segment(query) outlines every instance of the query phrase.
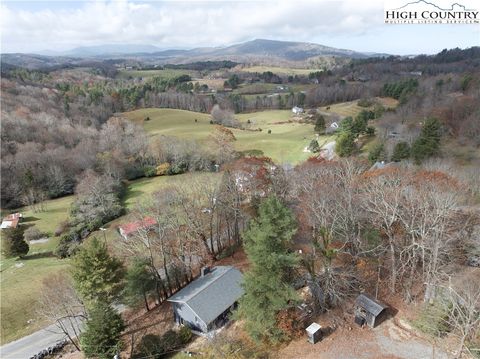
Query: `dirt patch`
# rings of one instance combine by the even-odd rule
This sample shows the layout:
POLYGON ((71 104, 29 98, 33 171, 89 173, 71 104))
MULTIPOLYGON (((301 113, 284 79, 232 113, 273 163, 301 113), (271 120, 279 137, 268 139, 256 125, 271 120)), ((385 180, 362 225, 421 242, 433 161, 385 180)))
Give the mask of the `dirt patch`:
POLYGON ((244 272, 249 269, 249 264, 248 259, 243 249, 244 248, 241 248, 234 252, 231 256, 219 260, 213 265, 226 266, 233 266, 238 269, 242 272, 244 272))

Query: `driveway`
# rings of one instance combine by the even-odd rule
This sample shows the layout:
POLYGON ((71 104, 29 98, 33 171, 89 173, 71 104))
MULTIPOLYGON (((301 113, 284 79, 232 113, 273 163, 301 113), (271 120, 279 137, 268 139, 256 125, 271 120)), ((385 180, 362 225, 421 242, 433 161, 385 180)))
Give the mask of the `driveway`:
POLYGON ((392 319, 380 324, 376 329, 361 328, 352 323, 350 327, 339 328, 330 335, 314 345, 308 343, 305 337, 294 341, 279 352, 278 359, 284 359, 302 358, 305 359, 358 359, 448 359, 452 357, 444 351, 425 340, 414 335, 408 331, 396 325, 392 319))

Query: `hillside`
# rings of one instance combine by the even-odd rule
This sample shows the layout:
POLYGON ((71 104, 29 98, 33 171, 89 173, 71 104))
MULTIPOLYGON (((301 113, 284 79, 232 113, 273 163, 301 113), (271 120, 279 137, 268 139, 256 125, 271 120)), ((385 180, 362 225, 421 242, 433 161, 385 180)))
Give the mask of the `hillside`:
POLYGON ((87 47, 78 47, 71 50, 62 52, 48 51, 43 51, 39 54, 1 54, 1 63, 36 69, 65 65, 81 65, 88 59, 128 59, 138 61, 143 61, 154 64, 177 63, 188 63, 198 61, 229 60, 239 62, 254 62, 266 64, 293 63, 301 63, 311 59, 317 59, 321 57, 345 59, 364 59, 372 57, 387 56, 386 54, 365 53, 331 47, 313 43, 269 40, 265 39, 258 39, 224 47, 203 47, 185 50, 175 49, 168 49, 160 51, 157 47, 149 45, 103 45, 87 47))

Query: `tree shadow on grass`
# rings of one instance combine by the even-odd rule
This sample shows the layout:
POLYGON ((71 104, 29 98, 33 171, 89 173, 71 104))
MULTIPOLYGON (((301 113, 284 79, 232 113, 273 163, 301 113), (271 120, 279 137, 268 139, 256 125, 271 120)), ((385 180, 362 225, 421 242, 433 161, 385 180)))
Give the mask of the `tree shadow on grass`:
POLYGON ((123 199, 123 204, 125 207, 128 201, 133 201, 134 203, 135 199, 136 199, 140 198, 144 193, 143 191, 139 190, 127 190, 127 191, 123 199))
POLYGON ((24 217, 23 216, 22 223, 32 222, 40 220, 40 218, 33 216, 27 216, 29 217, 24 217))
POLYGON ((21 258, 21 260, 30 260, 35 259, 50 258, 55 257, 54 253, 52 251, 48 251, 46 252, 42 252, 31 254, 21 258))

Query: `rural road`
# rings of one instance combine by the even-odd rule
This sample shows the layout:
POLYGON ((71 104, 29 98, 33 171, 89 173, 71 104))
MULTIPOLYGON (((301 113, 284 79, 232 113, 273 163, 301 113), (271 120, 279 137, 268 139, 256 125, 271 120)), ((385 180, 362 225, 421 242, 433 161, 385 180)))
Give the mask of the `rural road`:
POLYGON ((42 350, 54 345, 65 338, 64 334, 60 332, 58 328, 54 325, 51 325, 32 334, 0 347, 0 358, 5 359, 27 359, 36 354, 42 350))
MULTIPOLYGON (((36 332, 0 347, 0 359, 28 359, 39 352, 52 346, 66 338, 65 334, 61 332, 55 324, 53 324, 36 332)), ((69 322, 65 321, 64 325, 68 330, 69 334, 73 337, 75 336, 73 328, 67 324, 69 322)), ((121 314, 126 308, 123 304, 118 304, 113 307, 121 314)), ((82 322, 79 326, 83 326, 82 322)))

